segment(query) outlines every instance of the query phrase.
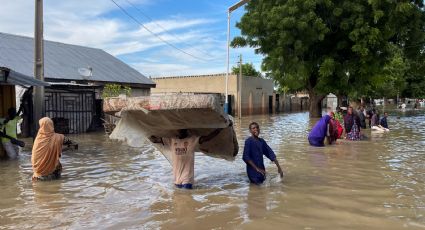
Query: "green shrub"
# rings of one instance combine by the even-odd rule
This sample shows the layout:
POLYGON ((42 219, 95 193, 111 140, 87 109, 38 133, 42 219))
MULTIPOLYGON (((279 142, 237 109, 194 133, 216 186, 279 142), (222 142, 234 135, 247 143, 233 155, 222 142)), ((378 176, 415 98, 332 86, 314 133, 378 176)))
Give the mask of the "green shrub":
POLYGON ((131 87, 127 86, 123 86, 118 84, 106 84, 103 89, 102 94, 102 98, 113 97, 117 97, 121 94, 125 94, 126 96, 130 96, 131 94, 131 87))

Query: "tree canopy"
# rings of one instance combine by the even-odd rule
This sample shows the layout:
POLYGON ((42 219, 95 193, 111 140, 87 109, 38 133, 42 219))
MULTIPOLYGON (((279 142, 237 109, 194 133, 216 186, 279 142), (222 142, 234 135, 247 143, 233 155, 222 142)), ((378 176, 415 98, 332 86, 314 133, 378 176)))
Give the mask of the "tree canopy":
MULTIPOLYGON (((243 63, 242 66, 242 76, 246 76, 257 77, 261 76, 261 73, 255 69, 255 68, 252 63, 243 63)), ((240 66, 238 65, 232 67, 232 73, 235 74, 239 74, 240 72, 240 66)))
POLYGON ((310 97, 310 116, 320 116, 320 102, 323 97, 331 92, 337 95, 348 95, 352 97, 359 97, 364 95, 389 94, 399 91, 405 91, 410 84, 406 79, 411 75, 411 83, 420 82, 420 76, 424 77, 424 71, 413 67, 424 66, 423 59, 419 58, 424 55, 425 33, 425 23, 423 1, 342 0, 338 1, 324 0, 251 0, 246 7, 246 12, 236 26, 241 29, 241 36, 234 38, 231 44, 235 47, 251 46, 255 48, 256 52, 265 55, 262 65, 263 70, 271 73, 273 77, 279 84, 287 86, 292 90, 308 90, 310 97))

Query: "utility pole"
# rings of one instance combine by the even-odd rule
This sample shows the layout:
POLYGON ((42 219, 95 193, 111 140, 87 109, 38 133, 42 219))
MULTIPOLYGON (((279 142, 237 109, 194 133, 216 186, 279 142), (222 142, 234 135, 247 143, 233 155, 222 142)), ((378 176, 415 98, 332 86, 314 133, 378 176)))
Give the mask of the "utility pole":
POLYGON ((229 67, 230 43, 230 9, 227 14, 227 45, 226 50, 227 48, 226 57, 226 66, 225 85, 225 98, 224 111, 227 115, 229 113, 228 108, 228 83, 229 71, 229 67))
POLYGON ((226 66, 225 85, 225 99, 224 110, 227 115, 228 113, 228 87, 229 67, 229 63, 230 43, 230 21, 231 13, 235 10, 247 3, 250 0, 240 0, 235 4, 229 7, 227 13, 227 51, 226 66))
POLYGON ((242 105, 242 78, 242 54, 240 54, 239 57, 240 57, 239 64, 239 68, 238 85, 238 103, 239 119, 243 118, 242 117, 242 108, 241 103, 242 105))
MULTIPOLYGON (((34 44, 34 72, 35 78, 39 80, 44 81, 44 63, 43 30, 43 0, 35 0, 35 21, 34 44)), ((43 117, 45 113, 44 106, 44 86, 38 86, 34 88, 34 122, 35 128, 34 132, 38 130, 38 121, 43 117)))

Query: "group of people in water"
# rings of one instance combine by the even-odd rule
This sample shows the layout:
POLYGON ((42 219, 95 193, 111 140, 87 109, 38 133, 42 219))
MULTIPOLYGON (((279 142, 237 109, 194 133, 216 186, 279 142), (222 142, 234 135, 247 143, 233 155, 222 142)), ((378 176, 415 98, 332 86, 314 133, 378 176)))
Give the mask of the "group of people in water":
MULTIPOLYGON (((43 180, 49 180, 61 178, 62 166, 59 159, 60 159, 64 144, 69 146, 74 143, 62 134, 55 133, 53 121, 49 117, 45 117, 39 120, 39 129, 33 143, 31 160, 33 172, 32 181, 43 180)), ((3 148, 5 150, 6 154, 9 159, 16 159, 19 155, 19 146, 24 147, 24 142, 17 140, 17 124, 22 118, 22 106, 17 113, 15 108, 9 108, 7 117, 0 120, 0 135, 3 148)))
POLYGON ((331 108, 327 108, 327 114, 322 117, 313 127, 308 136, 308 140, 311 146, 321 147, 325 146, 325 140, 327 140, 327 144, 331 145, 339 139, 344 139, 352 141, 357 141, 362 139, 365 137, 360 130, 370 127, 374 131, 383 131, 381 132, 389 131, 387 119, 388 114, 386 111, 381 119, 379 112, 374 108, 367 111, 362 105, 355 112, 352 106, 349 106, 346 113, 344 116, 343 108, 337 108, 336 112, 333 112, 331 108), (365 123, 368 119, 369 124, 365 123))
MULTIPOLYGON (((191 135, 187 129, 181 129, 176 137, 170 138, 152 136, 149 138, 151 142, 164 145, 163 146, 170 152, 173 169, 174 183, 177 188, 192 189, 194 182, 194 158, 195 150, 199 145, 212 139, 220 133, 222 129, 217 129, 208 135, 206 136, 201 136, 191 135)), ((249 126, 251 137, 247 138, 246 140, 242 159, 246 164, 247 175, 251 183, 258 184, 262 184, 266 178, 266 173, 264 163, 263 155, 275 163, 278 169, 278 173, 283 177, 283 172, 273 151, 268 145, 265 140, 259 137, 260 133, 260 128, 257 122, 252 122, 249 126)), ((230 122, 230 126, 232 126, 233 122, 230 122)))
MULTIPOLYGON (((64 145, 69 145, 73 142, 61 134, 55 133, 53 121, 49 117, 45 117, 39 120, 39 129, 33 143, 31 160, 33 172, 32 181, 42 181, 58 179, 61 177, 62 167, 60 160, 64 145)), ((199 136, 193 135, 186 129, 180 129, 176 137, 170 138, 150 136, 149 140, 154 143, 158 143, 164 145, 171 153, 174 180, 174 183, 177 188, 192 189, 194 182, 194 154, 199 145, 212 139, 220 133, 222 129, 217 129, 206 136, 199 136)), ((264 139, 260 138, 260 127, 258 123, 253 122, 248 126, 251 136, 246 139, 242 158, 246 165, 247 174, 251 183, 256 184, 260 184, 264 182, 266 178, 266 174, 263 156, 265 156, 276 164, 280 177, 283 177, 283 172, 275 154, 264 139)), ((16 144, 17 132, 17 124, 20 119, 19 113, 16 113, 15 108, 10 108, 8 117, 0 121, 2 131, 0 133, 5 151, 10 159, 15 159, 19 153, 19 149, 16 144)), ((232 121, 229 126, 233 126, 232 121)))
MULTIPOLYGON (((341 138, 354 141, 362 139, 361 130, 366 128, 366 117, 369 121, 369 127, 373 129, 388 129, 387 116, 386 112, 381 119, 377 110, 372 109, 367 112, 361 106, 356 112, 350 106, 344 116, 342 108, 334 112, 329 108, 326 114, 315 124, 308 137, 310 145, 320 147, 325 145, 325 139, 327 139, 328 144, 332 144, 341 138)), ((62 167, 60 160, 64 145, 69 145, 73 142, 61 134, 55 133, 53 121, 49 117, 45 117, 39 120, 39 129, 34 141, 31 159, 33 171, 32 181, 41 181, 61 178, 62 167)), ((172 138, 151 136, 149 139, 152 143, 162 144, 170 153, 172 160, 174 183, 177 188, 192 189, 194 182, 194 154, 199 145, 212 139, 220 133, 222 129, 217 129, 206 136, 197 136, 193 135, 186 129, 178 130, 178 135, 172 138)), ((276 165, 279 175, 283 178, 283 172, 275 154, 264 139, 260 138, 260 127, 258 123, 253 122, 249 124, 249 131, 251 136, 246 139, 242 158, 246 165, 246 171, 250 182, 254 184, 262 184, 266 178, 266 174, 263 156, 265 156, 276 165)), ((7 118, 0 120, 2 143, 9 158, 13 159, 18 156, 19 150, 16 145, 17 131, 17 124, 20 118, 20 111, 16 112, 15 108, 10 108, 7 118)), ((232 121, 229 126, 233 126, 232 121)))

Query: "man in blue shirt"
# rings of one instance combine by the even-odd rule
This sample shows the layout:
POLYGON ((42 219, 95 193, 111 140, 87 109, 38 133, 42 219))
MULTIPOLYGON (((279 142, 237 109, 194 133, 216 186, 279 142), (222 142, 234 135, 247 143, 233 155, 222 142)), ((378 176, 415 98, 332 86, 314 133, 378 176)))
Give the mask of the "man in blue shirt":
POLYGON ((381 120, 380 123, 381 126, 387 129, 388 129, 387 119, 388 115, 387 111, 386 113, 385 111, 384 116, 381 120))
POLYGON ((276 164, 279 173, 282 178, 283 176, 283 172, 273 151, 267 144, 263 138, 259 138, 260 130, 259 126, 256 122, 252 122, 249 126, 249 128, 251 135, 245 142, 243 157, 244 162, 247 164, 247 173, 251 183, 258 184, 256 185, 263 183, 266 177, 266 173, 264 164, 263 159, 263 154, 269 159, 276 164))

